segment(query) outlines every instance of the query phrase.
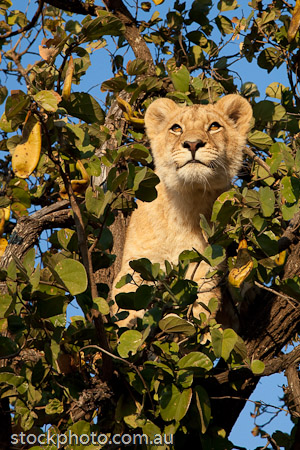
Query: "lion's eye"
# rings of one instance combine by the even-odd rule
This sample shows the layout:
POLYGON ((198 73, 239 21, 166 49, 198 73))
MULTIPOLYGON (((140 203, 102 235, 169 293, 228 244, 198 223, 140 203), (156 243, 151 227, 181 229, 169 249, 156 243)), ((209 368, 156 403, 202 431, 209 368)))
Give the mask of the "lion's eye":
POLYGON ((176 133, 181 133, 182 131, 182 129, 180 125, 176 124, 175 124, 169 129, 172 131, 176 133))
POLYGON ((221 126, 218 122, 214 122, 210 125, 209 130, 210 131, 215 131, 221 128, 221 126))

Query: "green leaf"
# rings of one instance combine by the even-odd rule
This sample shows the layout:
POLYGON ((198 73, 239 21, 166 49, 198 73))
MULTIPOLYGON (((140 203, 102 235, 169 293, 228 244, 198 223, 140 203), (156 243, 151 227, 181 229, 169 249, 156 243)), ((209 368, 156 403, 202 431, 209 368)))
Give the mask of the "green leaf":
POLYGON ((206 247, 203 253, 203 255, 208 263, 212 266, 217 266, 221 263, 223 262, 226 257, 226 252, 224 248, 217 244, 213 244, 206 247))
POLYGON ((8 372, 1 372, 0 375, 0 383, 3 383, 11 385, 16 388, 16 389, 22 396, 28 389, 28 383, 23 376, 18 376, 12 373, 8 372))
POLYGON ((182 369, 203 368, 207 371, 212 369, 213 365, 212 361, 211 360, 208 356, 201 352, 196 352, 196 351, 188 354, 184 356, 179 360, 178 365, 179 368, 182 369))
POLYGON ((115 77, 103 82, 101 85, 101 91, 103 92, 108 91, 119 92, 127 86, 127 82, 125 78, 122 76, 117 76, 115 77))
POLYGON ((0 129, 7 133, 10 133, 14 131, 12 124, 12 120, 8 120, 5 114, 6 113, 3 113, 0 119, 0 129))
POLYGON ((199 262, 203 260, 203 257, 197 252, 196 251, 184 250, 184 251, 180 253, 179 258, 180 261, 197 262, 199 262))
POLYGON ((218 221, 222 223, 227 224, 234 211, 236 210, 235 202, 234 197, 235 199, 235 192, 232 190, 223 193, 218 197, 213 206, 213 209, 211 218, 212 222, 218 221))
POLYGON ((184 306, 189 305, 195 301, 196 301, 197 297, 198 284, 193 281, 183 279, 179 279, 177 280, 176 280, 172 283, 171 288, 173 295, 177 300, 177 302, 180 306, 184 306))
POLYGON ((59 278, 68 291, 73 295, 79 294, 83 292, 87 289, 88 282, 87 281, 87 275, 84 266, 78 261, 71 259, 66 258, 61 261, 55 266, 54 270, 57 274, 59 278))
POLYGON ((50 415, 55 414, 60 414, 64 411, 63 404, 61 401, 56 398, 54 399, 50 399, 47 404, 45 410, 46 414, 50 415))
POLYGON ((14 302, 12 297, 8 294, 3 294, 1 295, 0 310, 0 318, 4 318, 6 313, 9 312, 10 312, 10 310, 13 306, 14 302))
POLYGON ((103 212, 104 211, 105 197, 104 191, 101 189, 93 190, 93 188, 92 187, 88 187, 85 193, 86 205, 87 210, 92 214, 94 214, 99 218, 103 212))
POLYGON ((299 178, 286 176, 282 178, 281 183, 282 187, 281 188, 281 193, 285 201, 289 203, 293 203, 299 200, 300 194, 300 182, 299 178))
POLYGON ((105 299, 101 297, 98 297, 93 299, 93 307, 97 306, 96 307, 95 309, 97 309, 102 315, 106 315, 109 314, 110 310, 108 303, 105 299))
POLYGON ((299 211, 300 205, 296 204, 292 205, 284 204, 281 206, 282 216, 283 214, 283 219, 287 221, 291 220, 295 214, 299 211))
POLYGON ((143 59, 138 58, 136 59, 128 62, 126 68, 128 75, 138 75, 142 74, 146 72, 148 68, 148 63, 143 59))
POLYGON ((164 318, 159 321, 159 325, 160 329, 166 333, 182 333, 188 336, 194 335, 196 331, 196 330, 193 324, 181 318, 177 315, 173 313, 167 314, 164 318))
POLYGON ((183 65, 168 74, 169 75, 176 91, 179 91, 184 93, 189 91, 190 74, 186 66, 183 65))
POLYGON ((83 92, 75 92, 71 93, 70 100, 61 102, 61 106, 67 110, 69 114, 82 120, 88 123, 94 123, 96 122, 102 124, 104 123, 105 115, 103 111, 97 101, 90 94, 83 92))
POLYGON ((7 86, 1 86, 0 84, 0 104, 2 104, 7 96, 8 92, 7 88, 5 87, 7 86))
POLYGON ((75 231, 67 228, 66 228, 59 230, 57 233, 57 237, 60 244, 63 248, 67 250, 71 240, 76 235, 75 231))
POLYGON ((294 298, 299 302, 300 302, 300 280, 298 276, 296 276, 293 278, 286 279, 280 281, 280 290, 290 296, 294 298))
POLYGON ((5 15, 7 9, 11 7, 12 5, 12 1, 10 0, 1 0, 0 5, 0 13, 1 15, 5 15))
POLYGON ((140 184, 144 179, 147 173, 147 167, 142 167, 144 168, 137 168, 140 170, 137 170, 134 180, 133 189, 135 191, 138 189, 140 184))
POLYGON ((15 116, 21 112, 26 112, 26 110, 30 102, 30 97, 23 92, 21 91, 16 91, 18 92, 8 97, 5 106, 5 114, 8 121, 15 117, 15 116))
POLYGON ((46 111, 51 112, 56 112, 58 108, 58 104, 62 100, 61 96, 54 91, 52 90, 46 91, 48 90, 42 90, 33 96, 34 100, 38 103, 40 107, 44 108, 46 111))
POLYGON ((168 385, 164 388, 160 397, 160 412, 161 416, 164 421, 170 421, 174 420, 178 422, 185 416, 189 407, 192 396, 192 390, 191 388, 183 390, 181 393, 173 383, 172 385, 168 385))
POLYGON ((251 368, 252 372, 256 375, 259 375, 263 373, 265 368, 265 364, 261 361, 257 360, 253 360, 251 364, 251 368))
POLYGON ((149 304, 153 299, 153 287, 148 285, 142 285, 137 288, 137 290, 133 292, 128 292, 120 293, 116 295, 116 301, 119 307, 125 309, 139 310, 147 308, 149 304))
POLYGON ((135 330, 127 330, 121 335, 118 347, 117 348, 119 355, 124 358, 128 358, 130 355, 134 355, 137 351, 140 346, 143 342, 143 337, 141 333, 139 331, 135 330))
POLYGON ((274 192, 270 187, 266 186, 264 187, 260 187, 259 192, 259 197, 261 209, 262 213, 263 213, 264 217, 269 217, 273 214, 275 206, 275 196, 274 192))
POLYGON ((219 329, 212 329, 211 331, 212 343, 214 352, 216 357, 218 358, 222 357, 226 362, 230 355, 230 354, 238 340, 238 336, 233 329, 228 328, 223 332, 219 329))
POLYGON ((264 100, 254 104, 253 109, 253 114, 257 122, 258 121, 262 121, 267 122, 272 120, 273 115, 275 111, 275 107, 274 103, 268 100, 264 100))
POLYGON ((205 433, 210 422, 211 416, 211 408, 209 396, 204 388, 198 385, 194 389, 194 395, 197 409, 199 413, 201 428, 200 430, 203 435, 205 433))
POLYGON ((224 11, 228 11, 236 9, 238 7, 237 0, 220 0, 217 5, 219 11, 223 12, 224 11))
POLYGON ((256 239, 259 245, 265 253, 269 256, 273 256, 277 254, 278 252, 278 244, 276 236, 271 230, 268 230, 263 233, 259 234, 256 239))
POLYGON ((284 59, 282 56, 282 52, 278 49, 274 47, 269 47, 265 49, 259 54, 257 61, 258 65, 258 66, 262 68, 267 70, 269 74, 276 66, 277 68, 283 63, 284 59))
POLYGON ((115 36, 119 36, 123 34, 125 30, 125 25, 118 19, 112 14, 108 12, 98 10, 98 15, 101 16, 95 19, 87 21, 84 24, 81 31, 85 35, 87 39, 91 41, 96 40, 100 38, 105 35, 115 36))
POLYGON ((150 261, 146 258, 140 258, 129 263, 130 267, 136 272, 140 274, 143 279, 147 281, 154 281, 155 277, 153 275, 153 267, 150 261))
POLYGON ((146 434, 151 440, 155 439, 155 437, 161 434, 161 431, 159 427, 149 420, 147 418, 146 424, 142 426, 142 430, 144 434, 146 434))
POLYGON ((266 89, 266 95, 270 97, 280 99, 281 101, 283 91, 286 89, 284 85, 278 82, 272 82, 266 89))
POLYGON ((215 20, 218 28, 223 36, 227 34, 230 34, 234 32, 234 27, 233 29, 232 23, 227 17, 220 15, 218 16, 217 16, 215 20))
POLYGON ((272 174, 277 172, 283 160, 283 157, 281 149, 280 143, 276 142, 269 148, 269 152, 272 154, 271 158, 267 158, 267 160, 266 161, 270 168, 270 170, 272 174))
POLYGON ((242 84, 241 90, 241 94, 245 97, 259 97, 260 95, 260 93, 256 84, 252 82, 246 82, 242 84))
POLYGON ((260 149, 268 149, 273 143, 273 141, 271 137, 262 131, 254 130, 255 131, 251 131, 248 135, 248 139, 249 143, 255 146, 260 149))
MULTIPOLYGON (((0 336, 0 357, 4 357, 15 354, 18 350, 18 347, 16 343, 9 338, 4 336, 0 336)), ((0 380, 1 382, 1 378, 0 380)))

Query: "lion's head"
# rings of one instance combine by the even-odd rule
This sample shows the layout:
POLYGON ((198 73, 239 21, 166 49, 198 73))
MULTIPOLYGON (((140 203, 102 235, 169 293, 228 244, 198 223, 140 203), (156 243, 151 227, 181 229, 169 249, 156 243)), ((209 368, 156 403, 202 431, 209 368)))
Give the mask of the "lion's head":
POLYGON ((232 94, 223 97, 215 105, 204 105, 180 106, 168 98, 157 99, 148 107, 145 117, 146 130, 150 140, 157 174, 168 188, 178 190, 194 187, 210 190, 226 190, 232 178, 236 175, 242 164, 243 154, 242 150, 245 142, 253 110, 247 100, 238 95, 232 94))

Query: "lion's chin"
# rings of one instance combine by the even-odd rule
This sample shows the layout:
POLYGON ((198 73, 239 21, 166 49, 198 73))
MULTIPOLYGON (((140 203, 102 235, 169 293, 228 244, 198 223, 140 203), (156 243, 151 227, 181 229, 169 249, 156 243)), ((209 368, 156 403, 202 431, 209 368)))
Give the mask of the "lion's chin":
POLYGON ((224 173, 219 173, 210 167, 201 162, 195 163, 187 163, 182 166, 177 172, 178 180, 182 187, 187 187, 192 185, 192 189, 202 189, 204 190, 218 188, 216 189, 225 188, 226 190, 228 183, 228 179, 224 175, 224 173))

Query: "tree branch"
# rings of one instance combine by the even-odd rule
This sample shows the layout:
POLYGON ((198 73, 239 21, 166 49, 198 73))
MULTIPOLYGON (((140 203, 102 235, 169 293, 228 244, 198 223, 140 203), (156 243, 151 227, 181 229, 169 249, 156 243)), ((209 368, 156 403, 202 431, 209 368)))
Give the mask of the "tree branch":
POLYGON ((271 172, 270 171, 270 167, 260 158, 249 148, 247 146, 244 150, 244 154, 245 154, 251 158, 267 171, 270 176, 273 176, 271 172))
POLYGON ((86 15, 96 16, 96 10, 99 9, 104 9, 100 7, 89 2, 83 2, 80 0, 47 0, 47 4, 58 8, 64 11, 73 12, 71 13, 86 15))
POLYGON ((124 36, 133 51, 135 56, 148 62, 149 66, 147 73, 147 76, 155 74, 155 68, 152 56, 147 44, 139 32, 138 27, 136 21, 124 4, 121 0, 103 0, 104 3, 111 12, 120 20, 121 20, 125 27, 125 31, 124 36))
POLYGON ((36 12, 30 22, 25 26, 15 31, 11 31, 4 34, 5 35, 0 35, 0 40, 3 40, 17 35, 27 31, 34 27, 42 11, 44 4, 44 0, 39 0, 38 8, 36 12))
POLYGON ((237 381, 241 381, 245 380, 249 378, 254 378, 267 376, 289 370, 288 369, 292 366, 300 362, 300 344, 289 353, 274 358, 267 363, 266 363, 264 372, 259 375, 255 375, 250 369, 246 368, 235 370, 227 370, 221 373, 213 375, 211 378, 213 378, 220 384, 224 384, 230 382, 237 381))
POLYGON ((292 416, 300 418, 300 386, 298 369, 298 365, 295 361, 286 369, 285 374, 287 378, 288 383, 288 387, 285 391, 287 398, 287 404, 290 412, 292 416))
POLYGON ((7 247, 3 256, 1 259, 0 268, 6 268, 13 257, 21 259, 24 255, 36 242, 40 236, 41 232, 46 229, 51 229, 59 227, 64 227, 75 222, 74 221, 70 213, 70 209, 65 207, 69 205, 69 201, 64 200, 62 201, 47 207, 43 208, 30 216, 22 216, 18 221, 13 231, 7 247))

